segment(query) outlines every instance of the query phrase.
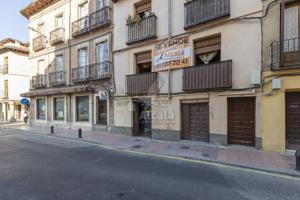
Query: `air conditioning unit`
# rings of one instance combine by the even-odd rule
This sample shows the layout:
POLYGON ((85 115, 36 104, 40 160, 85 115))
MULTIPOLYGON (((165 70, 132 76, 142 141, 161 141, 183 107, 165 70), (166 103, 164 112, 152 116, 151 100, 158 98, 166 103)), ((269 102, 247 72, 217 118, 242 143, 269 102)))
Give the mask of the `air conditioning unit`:
POLYGON ((260 85, 261 83, 261 71, 259 70, 253 70, 251 73, 251 85, 260 85))
POLYGON ((280 90, 281 88, 281 79, 279 78, 273 78, 272 81, 272 89, 275 90, 280 90))

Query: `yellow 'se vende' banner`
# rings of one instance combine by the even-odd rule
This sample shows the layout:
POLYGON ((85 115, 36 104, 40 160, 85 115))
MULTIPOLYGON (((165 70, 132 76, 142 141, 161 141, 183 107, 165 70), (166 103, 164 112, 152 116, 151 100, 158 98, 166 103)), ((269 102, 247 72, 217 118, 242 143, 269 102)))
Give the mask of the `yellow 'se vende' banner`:
POLYGON ((189 39, 186 35, 186 37, 183 37, 169 40, 155 45, 154 52, 154 71, 162 71, 172 69, 182 68, 187 67, 191 65, 191 51, 190 46, 189 39))

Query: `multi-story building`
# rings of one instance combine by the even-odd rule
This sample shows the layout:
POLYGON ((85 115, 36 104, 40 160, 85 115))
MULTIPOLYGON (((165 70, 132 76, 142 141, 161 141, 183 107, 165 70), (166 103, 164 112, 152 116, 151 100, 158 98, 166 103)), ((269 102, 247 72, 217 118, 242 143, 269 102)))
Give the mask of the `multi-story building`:
POLYGON ((263 124, 262 130, 263 136, 263 146, 265 150, 283 152, 287 150, 295 150, 300 148, 300 63, 299 44, 300 30, 299 23, 300 18, 299 1, 282 0, 278 1, 265 0, 263 3, 264 9, 268 14, 263 20, 263 65, 264 95, 262 99, 263 110, 262 114, 263 124))
POLYGON ((53 125, 65 127, 79 127, 88 129, 95 128, 104 129, 113 123, 113 102, 110 93, 114 91, 113 83, 112 50, 111 52, 112 42, 112 9, 110 0, 34 0, 20 12, 29 20, 30 42, 30 51, 29 62, 34 71, 35 76, 32 77, 30 91, 22 95, 31 98, 30 115, 30 120, 32 124, 42 126, 53 125))
POLYGON ((26 108, 20 104, 20 94, 28 91, 29 87, 30 73, 31 73, 30 69, 28 65, 28 53, 29 55, 28 45, 17 40, 9 38, 0 41, 0 121, 12 121, 21 120, 22 116, 22 113, 26 108))
POLYGON ((114 44, 113 51, 116 91, 114 102, 114 131, 135 136, 147 135, 155 139, 178 140, 182 139, 209 142, 217 144, 237 144, 260 147, 262 142, 261 125, 261 26, 259 18, 263 15, 262 4, 261 0, 188 0, 162 0, 114 0, 114 44))

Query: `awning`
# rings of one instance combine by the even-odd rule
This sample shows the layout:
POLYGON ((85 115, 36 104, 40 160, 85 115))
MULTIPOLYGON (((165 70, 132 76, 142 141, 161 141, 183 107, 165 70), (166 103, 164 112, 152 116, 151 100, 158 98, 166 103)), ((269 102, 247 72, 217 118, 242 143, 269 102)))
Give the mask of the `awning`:
POLYGON ((25 93, 21 94, 21 97, 25 97, 27 98, 39 96, 47 96, 51 95, 66 94, 82 92, 89 92, 94 91, 94 88, 90 86, 74 86, 72 87, 61 88, 45 89, 41 89, 35 90, 25 93))

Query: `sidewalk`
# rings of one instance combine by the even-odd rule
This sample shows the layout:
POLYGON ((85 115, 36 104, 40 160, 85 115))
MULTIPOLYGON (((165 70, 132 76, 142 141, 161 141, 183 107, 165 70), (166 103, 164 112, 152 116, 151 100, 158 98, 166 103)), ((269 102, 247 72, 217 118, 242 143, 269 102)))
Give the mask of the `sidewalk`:
MULTIPOLYGON (((295 156, 261 151, 252 148, 240 146, 230 146, 222 147, 204 143, 186 141, 174 142, 151 140, 150 138, 136 137, 130 137, 122 135, 104 133, 88 131, 83 131, 83 138, 81 140, 124 150, 131 150, 139 152, 149 153, 161 155, 173 156, 197 160, 201 160, 236 166, 277 173, 295 176, 300 176, 300 172, 295 170, 295 156)), ((7 129, 21 130, 32 133, 46 135, 50 135, 50 128, 48 129, 37 127, 31 127, 24 125, 26 126, 11 127, 7 127, 7 129)), ((78 135, 77 130, 55 129, 55 133, 53 136, 73 139, 77 139, 78 135)))

